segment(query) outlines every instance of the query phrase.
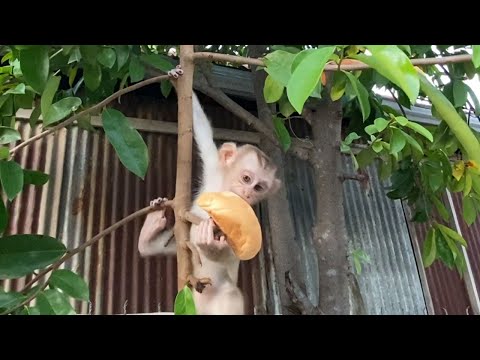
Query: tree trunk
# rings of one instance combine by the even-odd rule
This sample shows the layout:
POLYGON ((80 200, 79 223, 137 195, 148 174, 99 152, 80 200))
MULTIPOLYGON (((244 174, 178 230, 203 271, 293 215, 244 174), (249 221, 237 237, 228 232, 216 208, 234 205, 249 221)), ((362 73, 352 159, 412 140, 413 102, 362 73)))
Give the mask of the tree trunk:
POLYGON ((315 110, 307 111, 307 116, 312 125, 314 141, 314 148, 311 153, 310 160, 314 170, 314 176, 316 203, 316 223, 313 229, 313 237, 318 257, 319 269, 319 276, 320 308, 326 314, 350 314, 351 310, 349 286, 349 265, 347 251, 347 241, 343 202, 343 192, 342 183, 339 176, 343 174, 341 154, 339 150, 339 142, 341 138, 342 110, 340 101, 332 102, 327 96, 315 110))

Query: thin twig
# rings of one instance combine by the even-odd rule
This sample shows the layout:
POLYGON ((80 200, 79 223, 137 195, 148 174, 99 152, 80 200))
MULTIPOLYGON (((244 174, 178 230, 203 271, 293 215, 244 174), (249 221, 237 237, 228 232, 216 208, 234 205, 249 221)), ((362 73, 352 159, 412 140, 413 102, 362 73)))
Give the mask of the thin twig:
MULTIPOLYGON (((194 54, 194 59, 198 60, 217 61, 226 61, 239 64, 246 64, 265 67, 263 60, 259 59, 224 54, 205 52, 199 52, 194 54)), ((455 55, 438 58, 431 58, 411 59, 412 64, 416 66, 455 63, 467 62, 472 60, 472 56, 468 54, 463 54, 459 55, 455 55)), ((361 70, 370 68, 370 66, 360 61, 350 59, 349 64, 341 64, 339 67, 337 63, 329 62, 325 67, 325 71, 356 70, 361 70)))
POLYGON ((112 101, 125 94, 133 91, 148 85, 159 82, 165 80, 170 79, 169 75, 163 75, 145 80, 118 91, 108 97, 99 103, 81 112, 74 115, 68 119, 49 129, 44 131, 41 133, 30 138, 25 141, 14 147, 10 151, 10 155, 12 155, 21 148, 25 147, 34 142, 56 131, 69 125, 79 118, 87 114, 94 112, 110 103, 112 101))
MULTIPOLYGON (((453 81, 453 79, 450 73, 445 67, 446 66, 441 65, 440 66, 448 77, 449 77, 450 81, 453 81)), ((467 97, 467 104, 468 104, 470 108, 475 110, 474 112, 477 110, 473 105, 467 97)), ((478 115, 475 113, 475 115, 480 122, 480 115, 478 115)), ((470 125, 469 120, 467 123, 470 125)), ((470 117, 470 112, 469 115, 470 117)))
POLYGON ((26 299, 19 304, 10 309, 5 310, 4 312, 0 313, 0 315, 4 315, 12 313, 18 309, 29 303, 42 291, 48 286, 48 279, 44 284, 35 291, 26 299))
POLYGON ((402 113, 405 118, 407 117, 406 113, 403 107, 396 96, 395 95, 391 89, 388 89, 388 90, 399 107, 402 113))

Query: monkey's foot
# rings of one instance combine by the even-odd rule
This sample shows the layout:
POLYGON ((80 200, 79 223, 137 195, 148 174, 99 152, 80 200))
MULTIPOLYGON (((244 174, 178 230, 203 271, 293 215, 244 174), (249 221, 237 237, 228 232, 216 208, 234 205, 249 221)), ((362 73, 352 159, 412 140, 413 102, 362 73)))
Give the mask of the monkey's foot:
POLYGON ((172 69, 166 73, 171 77, 172 77, 176 79, 180 76, 184 74, 183 69, 181 69, 181 65, 177 65, 176 68, 172 69))
POLYGON ((191 285, 197 292, 202 293, 206 286, 209 285, 211 286, 212 284, 210 279, 208 278, 204 278, 198 279, 191 274, 189 276, 188 274, 187 280, 191 285))
POLYGON ((150 207, 155 208, 160 208, 160 209, 165 207, 164 203, 169 200, 167 199, 169 198, 162 198, 160 197, 155 199, 151 201, 150 202, 150 207))

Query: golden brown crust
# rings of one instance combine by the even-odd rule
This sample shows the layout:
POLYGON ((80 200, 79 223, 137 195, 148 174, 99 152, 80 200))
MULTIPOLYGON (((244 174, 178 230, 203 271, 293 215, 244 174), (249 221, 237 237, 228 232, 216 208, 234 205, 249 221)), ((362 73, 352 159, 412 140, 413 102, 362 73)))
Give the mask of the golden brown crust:
POLYGON ((231 192, 212 192, 201 194, 197 200, 197 204, 209 214, 217 225, 227 237, 227 241, 232 248, 237 257, 241 260, 248 260, 257 255, 260 250, 262 242, 262 235, 260 225, 257 217, 251 206, 239 196, 231 192))

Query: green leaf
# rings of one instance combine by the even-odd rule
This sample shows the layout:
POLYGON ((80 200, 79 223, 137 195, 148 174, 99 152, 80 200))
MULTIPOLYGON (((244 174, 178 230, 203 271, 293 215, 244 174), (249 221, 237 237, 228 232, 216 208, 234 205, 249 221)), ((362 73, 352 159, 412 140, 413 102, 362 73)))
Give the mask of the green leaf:
POLYGON ((35 185, 39 186, 43 185, 48 182, 49 178, 49 175, 44 173, 40 171, 33 170, 23 169, 24 177, 24 186, 29 185, 35 185))
POLYGON ((49 283, 55 287, 61 290, 66 294, 76 299, 87 301, 89 300, 89 291, 88 286, 84 279, 77 274, 69 270, 65 269, 61 269, 54 271, 49 279, 49 283))
POLYGON ((19 83, 16 87, 9 90, 4 93, 5 94, 25 94, 25 84, 21 83, 19 83))
POLYGON ((82 100, 77 97, 67 97, 62 99, 50 106, 48 110, 46 115, 43 120, 44 126, 46 126, 59 121, 63 119, 69 115, 74 111, 78 109, 78 107, 82 104, 82 100))
POLYGON ((279 101, 279 110, 282 115, 288 118, 290 116, 296 111, 290 103, 287 96, 286 92, 284 92, 283 91, 282 96, 279 101))
POLYGON ((431 201, 433 202, 438 212, 443 219, 447 222, 449 221, 450 215, 450 214, 442 202, 434 195, 430 196, 431 201))
POLYGON ((78 66, 75 66, 69 70, 69 86, 72 87, 78 71, 78 66))
POLYGON ((161 89, 161 91, 162 95, 166 98, 168 97, 172 89, 172 84, 171 82, 167 80, 168 81, 162 81, 160 85, 161 89))
POLYGON ((39 106, 35 106, 37 107, 34 107, 29 120, 29 123, 32 129, 33 129, 39 118, 41 114, 41 107, 39 106))
POLYGON ((132 56, 129 65, 129 70, 130 78, 132 82, 137 82, 143 80, 145 75, 145 70, 144 66, 136 56, 132 56))
POLYGON ((389 122, 383 118, 378 118, 374 120, 374 125, 378 132, 382 132, 387 126, 389 122))
POLYGON ((44 235, 23 234, 19 235, 14 235, 3 237, 0 241, 0 279, 11 278, 16 278, 24 276, 53 263, 66 253, 66 247, 60 242, 54 238, 44 235))
POLYGON ((465 221, 469 226, 473 224, 476 218, 477 214, 475 207, 474 200, 469 196, 467 196, 463 198, 463 217, 465 221))
POLYGON ((360 105, 362 116, 364 121, 369 117, 371 109, 370 108, 369 97, 368 92, 361 82, 353 75, 349 72, 343 71, 346 75, 349 80, 352 87, 356 95, 360 105))
POLYGON ((95 132, 95 129, 91 123, 91 116, 90 114, 86 114, 81 116, 77 119, 77 121, 78 127, 85 130, 93 132, 95 132))
POLYGON ((420 86, 418 76, 409 58, 396 45, 369 45, 367 47, 372 54, 370 57, 364 54, 358 54, 351 57, 366 63, 403 90, 407 95, 411 103, 414 104, 419 93, 420 86))
POLYGON ((0 196, 0 234, 5 230, 8 224, 9 216, 8 218, 8 213, 2 198, 0 196))
POLYGON ((353 259, 356 272, 356 273, 360 275, 362 270, 361 262, 360 261, 357 257, 354 257, 353 259))
POLYGON ((471 88, 471 87, 466 84, 465 85, 467 88, 468 93, 470 96, 473 102, 474 110, 475 115, 479 116, 480 114, 480 103, 475 93, 471 88))
POLYGON ((402 116, 396 116, 395 119, 401 126, 407 126, 407 125, 409 122, 410 121, 406 118, 402 116))
POLYGON ((472 187, 475 193, 478 193, 476 194, 480 195, 480 176, 474 174, 473 176, 472 174, 472 187))
POLYGON ((410 56, 411 54, 411 49, 409 45, 397 45, 399 49, 400 49, 406 53, 406 54, 410 56))
POLYGON ((366 126, 365 129, 364 129, 367 134, 372 135, 378 132, 378 131, 377 127, 373 124, 366 126))
POLYGON ((142 54, 141 56, 141 60, 151 65, 152 66, 165 72, 167 72, 173 68, 174 67, 171 61, 163 56, 158 54, 142 54))
POLYGON ((442 233, 445 237, 448 237, 458 242, 465 247, 467 247, 467 243, 465 239, 457 232, 446 226, 441 224, 436 224, 437 227, 442 233))
POLYGON ((48 289, 37 296, 37 305, 42 315, 74 315, 75 312, 65 295, 61 293, 55 289, 48 289))
POLYGON ((178 293, 175 299, 174 306, 174 315, 196 315, 196 310, 193 295, 191 289, 185 285, 183 289, 178 293))
POLYGON ((114 148, 124 166, 130 171, 142 179, 144 179, 148 166, 149 157, 148 154, 148 149, 143 139, 136 129, 132 127, 132 126, 127 119, 120 111, 113 109, 105 109, 102 114, 102 121, 107 138, 114 148))
POLYGON ((278 117, 274 116, 273 121, 274 125, 276 134, 282 145, 284 151, 287 152, 291 145, 291 139, 290 135, 287 130, 282 119, 278 117))
POLYGON ((395 128, 392 128, 392 135, 390 141, 391 148, 390 149, 390 153, 392 154, 400 152, 404 147, 406 144, 406 138, 405 138, 400 130, 395 128))
POLYGON ((418 151, 423 154, 423 150, 420 144, 412 137, 408 134, 403 131, 404 130, 399 130, 402 134, 403 136, 410 145, 418 151))
POLYGON ((441 232, 437 231, 436 234, 436 238, 437 252, 438 256, 450 269, 453 268, 454 264, 454 256, 447 242, 441 233, 441 232))
POLYGON ((376 153, 380 153, 383 149, 383 146, 381 142, 379 141, 377 141, 372 144, 372 148, 376 153))
POLYGON ((114 50, 110 48, 103 48, 101 52, 97 55, 97 58, 98 62, 107 68, 111 69, 115 63, 116 59, 116 54, 114 50))
POLYGON ((393 165, 391 156, 387 156, 385 160, 384 158, 384 161, 380 162, 380 178, 382 181, 387 179, 391 174, 393 169, 392 170, 392 165, 393 165))
POLYGON ((97 45, 80 45, 80 50, 82 58, 85 60, 85 65, 93 65, 97 64, 97 56, 99 53, 101 48, 97 45))
POLYGON ((37 93, 42 93, 47 82, 49 71, 49 66, 48 47, 44 46, 36 45, 20 51, 20 67, 27 84, 31 86, 37 93))
POLYGON ((265 80, 263 92, 265 100, 268 103, 273 103, 277 101, 281 98, 283 93, 284 87, 281 83, 277 82, 272 76, 268 75, 265 80))
POLYGON ((432 264, 436 257, 436 245, 435 230, 436 229, 432 228, 428 231, 426 239, 423 245, 422 260, 425 268, 427 268, 432 264))
POLYGON ((28 91, 24 94, 18 94, 14 96, 14 103, 15 109, 32 109, 33 105, 33 100, 35 95, 32 91, 28 91))
POLYGON ((23 188, 23 171, 20 165, 13 160, 9 161, 1 160, 0 163, 0 180, 2 184, 4 190, 9 200, 13 200, 23 188))
POLYGON ((473 50, 472 60, 475 67, 476 68, 478 68, 480 65, 480 45, 474 45, 472 46, 473 50))
POLYGON ((468 91, 467 87, 466 86, 462 81, 458 80, 454 80, 453 83, 453 94, 454 106, 457 107, 463 107, 467 101, 468 91))
POLYGON ((128 46, 124 45, 116 45, 114 47, 116 54, 118 69, 119 70, 126 64, 129 57, 130 52, 128 46))
POLYGON ((20 133, 16 130, 12 128, 4 126, 0 126, 0 144, 8 144, 16 141, 21 139, 21 137, 20 133))
POLYGON ((26 299, 27 298, 23 295, 17 292, 4 292, 1 288, 0 290, 0 308, 8 309, 16 306, 26 299))
POLYGON ((362 169, 366 167, 371 163, 372 163, 375 158, 378 155, 370 148, 361 151, 357 154, 356 159, 360 168, 362 169))
POLYGON ((80 50, 78 47, 75 47, 70 54, 69 58, 68 63, 69 64, 80 61, 82 57, 80 50))
POLYGON ((86 64, 84 66, 84 73, 83 73, 85 85, 89 90, 94 91, 99 87, 101 83, 102 75, 101 67, 97 64, 92 65, 86 64))
POLYGON ((431 142, 433 142, 433 137, 431 132, 427 129, 421 125, 417 123, 411 122, 409 121, 405 126, 413 130, 426 138, 431 142))
POLYGON ((274 79, 281 84, 286 87, 288 85, 291 75, 291 67, 294 59, 296 55, 282 50, 278 50, 268 54, 265 56, 264 61, 266 65, 265 71, 274 79))
POLYGON ((0 160, 7 159, 8 159, 10 155, 9 152, 9 148, 7 147, 0 147, 0 160))
POLYGON ((55 95, 59 86, 61 78, 60 76, 51 76, 48 80, 41 98, 41 113, 44 120, 45 118, 46 120, 48 111, 52 104, 55 95))
POLYGON ((343 72, 338 72, 338 71, 334 73, 333 78, 333 85, 330 92, 330 97, 332 101, 336 101, 340 99, 342 97, 345 92, 347 82, 347 78, 343 72))
POLYGON ((470 192, 472 188, 472 178, 471 174, 467 171, 465 174, 465 186, 463 192, 464 196, 467 196, 470 192))
POLYGON ((301 114, 305 102, 317 85, 319 81, 324 68, 335 48, 336 47, 327 47, 315 50, 314 50, 309 53, 296 68, 291 76, 287 86, 287 95, 290 102, 297 112, 301 114))
POLYGON ((345 143, 345 144, 349 145, 353 142, 351 141, 357 140, 361 138, 356 132, 350 132, 352 133, 348 134, 344 141, 345 143))

